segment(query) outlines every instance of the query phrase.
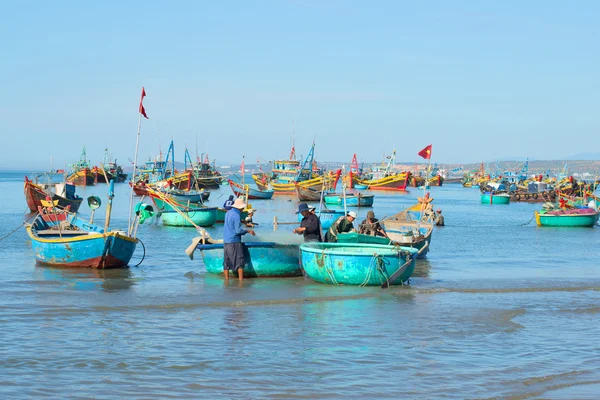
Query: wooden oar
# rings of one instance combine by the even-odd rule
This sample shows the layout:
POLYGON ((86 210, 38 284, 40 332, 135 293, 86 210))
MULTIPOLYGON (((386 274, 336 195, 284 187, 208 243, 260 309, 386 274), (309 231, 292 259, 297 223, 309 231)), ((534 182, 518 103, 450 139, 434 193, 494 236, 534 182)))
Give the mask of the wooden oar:
MULTIPOLYGON (((390 276, 388 278, 381 286, 381 288, 388 288, 392 282, 393 282, 403 274, 413 260, 413 257, 409 256, 408 256, 406 262, 395 272, 390 276)), ((424 250, 424 249, 428 247, 428 242, 425 242, 425 244, 418 252, 415 256, 415 258, 419 256, 424 250)))

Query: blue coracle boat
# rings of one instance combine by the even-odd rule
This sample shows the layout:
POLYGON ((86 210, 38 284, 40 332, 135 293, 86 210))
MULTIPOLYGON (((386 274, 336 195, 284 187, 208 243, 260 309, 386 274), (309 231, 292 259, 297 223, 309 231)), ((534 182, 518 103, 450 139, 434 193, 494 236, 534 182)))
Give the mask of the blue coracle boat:
MULTIPOLYGON (((299 250, 298 245, 282 244, 271 242, 245 242, 246 248, 246 258, 248 262, 244 270, 244 277, 281 277, 302 276, 302 272, 299 261, 299 250)), ((203 262, 206 268, 207 272, 215 274, 223 274, 223 266, 224 256, 223 243, 217 244, 198 244, 197 247, 201 252, 203 262)))
POLYGON ((300 246, 302 266, 307 276, 318 282, 339 285, 352 285, 363 286, 378 285, 383 287, 405 283, 413 274, 418 251, 414 248, 372 244, 330 243, 305 243, 300 246))
MULTIPOLYGON (((62 267, 95 268, 113 268, 127 266, 136 248, 138 240, 122 231, 111 231, 89 222, 78 218, 76 214, 55 208, 51 206, 42 209, 32 224, 27 227, 27 232, 31 240, 34 254, 37 263, 43 265, 62 267)), ((111 180, 110 193, 114 193, 114 182, 111 180)), ((110 197, 107 213, 110 217, 111 197, 110 197)), ((109 216, 106 224, 108 228, 109 216)))

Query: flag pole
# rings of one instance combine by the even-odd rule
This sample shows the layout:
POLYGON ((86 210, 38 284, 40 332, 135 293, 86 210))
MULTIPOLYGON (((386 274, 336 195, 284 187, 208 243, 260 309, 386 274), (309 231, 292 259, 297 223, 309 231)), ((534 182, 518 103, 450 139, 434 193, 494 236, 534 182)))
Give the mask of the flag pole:
POLYGON ((129 213, 128 232, 128 236, 131 236, 133 227, 131 222, 132 216, 133 203, 134 187, 136 183, 135 181, 137 164, 138 152, 140 135, 141 125, 141 119, 142 115, 141 112, 138 112, 139 116, 138 117, 138 125, 136 142, 136 146, 134 160, 132 176, 132 181, 131 179, 132 184, 130 196, 129 213))

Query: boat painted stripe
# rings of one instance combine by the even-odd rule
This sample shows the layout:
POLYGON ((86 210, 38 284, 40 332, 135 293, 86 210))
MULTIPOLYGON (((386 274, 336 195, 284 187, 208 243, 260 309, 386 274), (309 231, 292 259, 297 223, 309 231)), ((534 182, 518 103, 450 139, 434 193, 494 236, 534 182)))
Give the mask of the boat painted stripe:
POLYGON ((95 233, 68 238, 68 237, 52 239, 47 239, 38 237, 34 235, 30 226, 27 228, 27 232, 30 238, 38 242, 47 243, 58 243, 77 242, 89 240, 95 240, 101 238, 112 236, 130 242, 136 243, 139 241, 137 239, 122 235, 117 232, 110 232, 106 234, 95 233))

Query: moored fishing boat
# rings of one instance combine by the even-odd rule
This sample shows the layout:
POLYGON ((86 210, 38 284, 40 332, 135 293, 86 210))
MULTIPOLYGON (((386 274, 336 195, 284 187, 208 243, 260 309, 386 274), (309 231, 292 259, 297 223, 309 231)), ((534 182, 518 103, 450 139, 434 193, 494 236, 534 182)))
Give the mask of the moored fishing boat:
POLYGON ((37 264, 60 267, 99 268, 114 268, 126 266, 134 253, 138 240, 122 231, 113 231, 109 229, 110 215, 114 190, 113 182, 111 182, 109 194, 109 205, 107 209, 107 217, 104 228, 85 220, 80 219, 77 215, 66 210, 57 210, 54 204, 39 208, 39 214, 30 226, 26 228, 31 241, 34 254, 37 264))
POLYGON ((406 283, 414 272, 416 256, 419 251, 413 248, 371 244, 337 243, 305 243, 300 246, 302 266, 307 276, 318 282, 337 285, 377 286, 398 285, 406 283))
POLYGON ((238 197, 243 196, 251 200, 267 200, 273 198, 274 190, 267 189, 265 190, 257 189, 249 187, 247 184, 243 185, 238 183, 231 180, 227 180, 234 194, 238 197))
MULTIPOLYGON (((275 242, 245 242, 245 248, 244 250, 247 262, 244 272, 244 277, 283 277, 302 276, 302 272, 299 261, 299 254, 298 245, 274 243, 275 242)), ((197 247, 201 252, 203 262, 206 268, 207 272, 214 274, 223 274, 223 266, 224 252, 222 243, 216 244, 198 244, 197 247)))
POLYGON ((321 200, 322 192, 318 190, 305 187, 298 185, 300 184, 295 184, 295 188, 298 201, 303 202, 316 202, 321 200))
POLYGON ((202 189, 200 190, 194 190, 186 191, 174 189, 175 190, 167 190, 163 192, 172 197, 176 201, 182 204, 195 203, 202 203, 208 199, 211 193, 202 189))
MULTIPOLYGON (((432 237, 434 223, 432 215, 429 211, 425 212, 428 208, 427 203, 418 203, 380 222, 388 236, 393 242, 419 250, 418 258, 425 257, 429 251, 432 237)), ((424 199, 428 199, 427 194, 424 199)))
POLYGON ((54 185, 54 192, 50 191, 51 185, 43 185, 34 183, 25 176, 24 191, 25 197, 28 207, 31 212, 37 212, 38 208, 42 206, 42 201, 49 197, 53 200, 58 201, 57 205, 61 208, 71 207, 69 209, 73 212, 77 212, 83 199, 75 194, 75 189, 74 185, 68 183, 56 184, 54 185))
POLYGON ((388 162, 385 167, 379 166, 372 167, 369 172, 364 175, 363 179, 359 179, 357 183, 366 187, 371 190, 398 191, 405 191, 410 181, 411 175, 410 171, 400 172, 395 172, 394 169, 396 154, 395 149, 392 154, 393 155, 388 156, 388 162))
POLYGON ((75 185, 80 186, 89 186, 94 185, 95 177, 91 170, 89 162, 87 160, 86 151, 84 147, 80 156, 80 160, 71 166, 71 171, 67 177, 67 181, 71 182, 75 185))
MULTIPOLYGON (((346 194, 345 199, 346 206, 369 207, 373 206, 374 199, 374 195, 367 195, 359 193, 352 193, 350 194, 346 194)), ((339 197, 337 204, 344 204, 344 197, 339 197)))
POLYGON ((587 207, 580 207, 576 208, 570 209, 547 210, 535 211, 535 218, 538 226, 553 227, 593 227, 598 221, 600 213, 595 209, 587 207))
POLYGON ((485 192, 481 194, 481 203, 484 204, 508 204, 510 203, 511 197, 509 194, 505 193, 504 193, 485 192))
POLYGON ((442 186, 444 179, 441 175, 437 175, 433 176, 427 180, 427 185, 430 186, 442 186))
POLYGON ((397 191, 405 191, 410 177, 410 172, 401 172, 382 177, 382 178, 366 180, 360 180, 357 182, 361 185, 367 186, 369 190, 397 191))

